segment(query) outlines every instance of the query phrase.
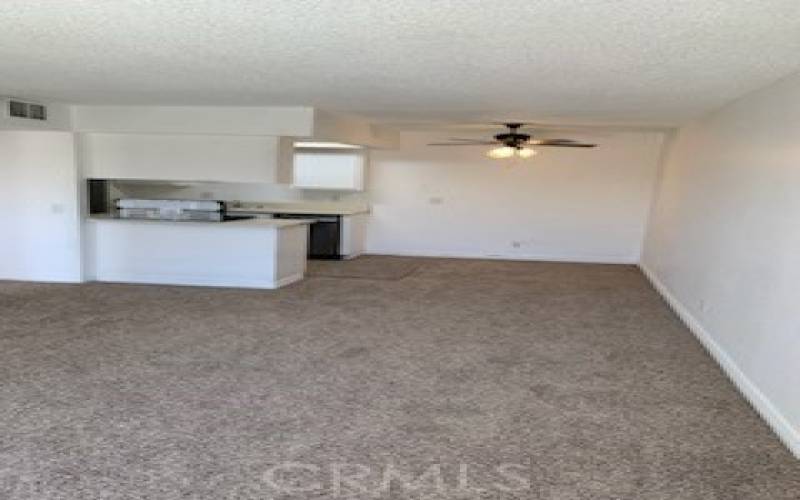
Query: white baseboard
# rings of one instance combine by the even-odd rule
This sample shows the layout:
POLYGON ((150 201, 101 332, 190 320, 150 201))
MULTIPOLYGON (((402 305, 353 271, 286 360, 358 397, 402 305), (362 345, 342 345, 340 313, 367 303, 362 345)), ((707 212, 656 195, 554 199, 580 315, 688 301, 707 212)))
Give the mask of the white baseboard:
POLYGON ((172 275, 135 275, 120 273, 104 273, 93 281, 104 282, 163 285, 194 286, 233 288, 275 289, 303 278, 303 275, 293 275, 277 281, 239 279, 223 279, 215 277, 172 275))
POLYGON ((601 255, 560 255, 538 254, 487 254, 468 252, 417 251, 368 249, 364 254, 375 255, 383 255, 409 257, 421 257, 444 258, 498 260, 517 261, 560 262, 606 264, 638 264, 638 256, 624 257, 601 255))
POLYGON ((778 437, 794 456, 800 459, 800 430, 793 427, 789 421, 761 390, 757 386, 739 367, 726 351, 719 345, 702 325, 659 279, 655 273, 640 263, 639 267, 654 287, 711 355, 745 398, 767 423, 778 437))
POLYGON ((26 282, 47 283, 70 284, 82 283, 82 280, 73 276, 65 276, 53 275, 51 276, 0 276, 0 281, 13 281, 26 282))
POLYGON ((273 288, 278 288, 300 281, 305 278, 303 273, 293 274, 294 275, 287 276, 276 281, 273 288))

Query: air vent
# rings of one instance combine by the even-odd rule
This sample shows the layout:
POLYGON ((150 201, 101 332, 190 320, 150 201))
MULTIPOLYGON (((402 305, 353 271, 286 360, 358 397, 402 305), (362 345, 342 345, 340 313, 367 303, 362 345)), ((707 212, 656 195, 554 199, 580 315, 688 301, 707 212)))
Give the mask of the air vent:
POLYGON ((46 106, 40 104, 30 103, 14 100, 8 100, 8 110, 11 117, 39 120, 47 120, 47 110, 46 106))

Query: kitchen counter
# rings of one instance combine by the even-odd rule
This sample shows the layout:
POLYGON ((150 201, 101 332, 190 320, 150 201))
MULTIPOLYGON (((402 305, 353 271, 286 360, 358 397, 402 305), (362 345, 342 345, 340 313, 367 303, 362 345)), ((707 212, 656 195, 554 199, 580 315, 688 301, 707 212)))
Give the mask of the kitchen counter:
POLYGON ((178 285, 260 288, 272 289, 287 285, 304 278, 310 220, 250 219, 219 222, 122 219, 111 216, 93 216, 86 220, 86 265, 88 278, 96 281, 178 285))
POLYGON ((262 213, 266 214, 275 213, 307 214, 320 215, 352 215, 365 213, 369 213, 369 207, 364 204, 348 204, 333 202, 272 202, 268 203, 252 202, 243 202, 236 206, 230 203, 228 205, 227 211, 232 214, 241 213, 262 213))
POLYGON ((122 218, 110 215, 91 215, 88 220, 105 221, 110 221, 127 223, 168 224, 184 226, 204 225, 217 226, 228 228, 240 228, 244 227, 267 228, 280 228, 312 224, 314 219, 258 219, 260 218, 220 221, 191 221, 169 220, 147 219, 136 219, 122 218))

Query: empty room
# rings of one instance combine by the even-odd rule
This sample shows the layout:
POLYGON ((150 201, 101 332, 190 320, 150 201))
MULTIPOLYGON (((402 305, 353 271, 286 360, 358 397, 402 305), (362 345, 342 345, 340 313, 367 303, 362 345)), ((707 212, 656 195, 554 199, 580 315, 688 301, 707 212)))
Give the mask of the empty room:
POLYGON ((0 3, 0 500, 291 500, 295 499, 800 500, 800 4, 795 0, 510 0, 505 2, 396 0, 5 0, 0 3))

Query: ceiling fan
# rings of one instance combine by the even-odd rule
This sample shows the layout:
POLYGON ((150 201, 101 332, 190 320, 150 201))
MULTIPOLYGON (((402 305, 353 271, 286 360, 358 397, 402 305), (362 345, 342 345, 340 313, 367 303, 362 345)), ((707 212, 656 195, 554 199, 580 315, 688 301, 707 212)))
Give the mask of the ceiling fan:
POLYGON ((522 158, 529 158, 538 153, 531 146, 566 147, 591 148, 596 146, 596 144, 583 143, 568 139, 533 139, 531 134, 520 131, 525 123, 502 123, 509 131, 494 135, 494 140, 479 140, 473 139, 451 138, 454 142, 430 143, 429 146, 467 146, 490 145, 498 146, 485 153, 491 158, 496 159, 509 158, 515 156, 522 158))

